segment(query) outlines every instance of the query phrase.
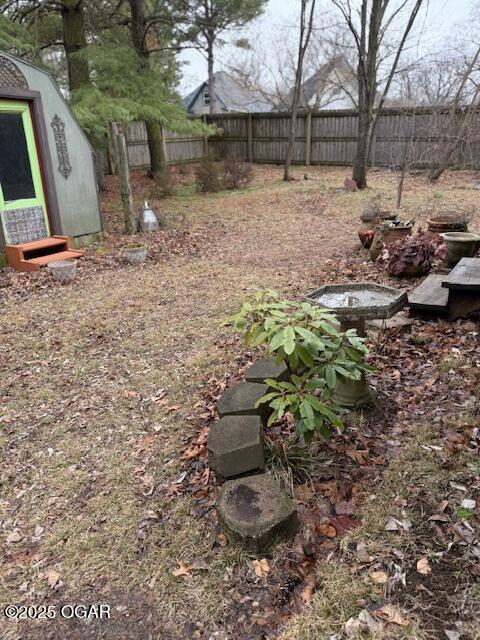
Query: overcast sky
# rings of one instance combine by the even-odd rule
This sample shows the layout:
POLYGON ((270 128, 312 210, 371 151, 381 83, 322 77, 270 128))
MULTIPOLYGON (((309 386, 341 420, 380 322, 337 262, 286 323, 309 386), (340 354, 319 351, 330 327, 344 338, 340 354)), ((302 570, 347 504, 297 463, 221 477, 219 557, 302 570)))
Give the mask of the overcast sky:
MULTIPOLYGON (((297 36, 295 26, 299 14, 300 0, 269 0, 265 13, 247 28, 240 32, 242 37, 249 37, 251 41, 261 38, 265 38, 265 46, 268 47, 268 41, 278 30, 287 31, 293 40, 297 36)), ((473 0, 430 0, 427 29, 430 46, 438 40, 440 44, 444 39, 449 37, 458 25, 466 26, 472 23, 471 17, 472 7, 480 2, 473 0)), ((180 86, 180 92, 182 96, 192 90, 207 77, 207 67, 205 59, 200 53, 191 50, 183 52, 181 60, 186 63, 183 68, 183 76, 180 86)), ((215 70, 220 70, 224 61, 230 61, 235 53, 235 47, 228 45, 216 51, 216 61, 215 70)), ((320 0, 320 12, 331 4, 327 0, 320 0)), ((465 33, 466 29, 458 31, 465 33)))

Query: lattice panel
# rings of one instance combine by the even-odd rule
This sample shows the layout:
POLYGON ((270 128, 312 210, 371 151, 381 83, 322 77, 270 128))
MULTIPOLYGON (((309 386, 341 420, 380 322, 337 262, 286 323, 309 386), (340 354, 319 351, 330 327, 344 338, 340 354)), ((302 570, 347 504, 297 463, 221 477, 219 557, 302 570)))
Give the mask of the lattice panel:
POLYGON ((7 237, 6 239, 8 244, 18 244, 44 238, 48 236, 48 231, 46 226, 44 212, 41 206, 28 207, 5 211, 1 214, 3 218, 7 237))
POLYGON ((25 88, 29 88, 25 77, 18 67, 13 62, 7 58, 0 56, 0 86, 4 87, 25 88))

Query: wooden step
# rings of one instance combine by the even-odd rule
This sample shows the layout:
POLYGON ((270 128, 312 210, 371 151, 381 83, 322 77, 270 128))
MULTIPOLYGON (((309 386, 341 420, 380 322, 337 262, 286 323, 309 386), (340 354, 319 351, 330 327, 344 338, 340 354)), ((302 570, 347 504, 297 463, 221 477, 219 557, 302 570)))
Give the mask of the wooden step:
POLYGON ((411 309, 429 312, 442 313, 447 313, 448 309, 449 295, 449 290, 441 285, 446 276, 441 274, 431 274, 415 289, 408 294, 408 301, 411 309))
POLYGON ((35 250, 40 249, 44 247, 48 247, 65 244, 69 248, 71 248, 71 239, 67 236, 56 235, 44 238, 26 243, 22 243, 14 245, 7 245, 13 247, 14 247, 18 250, 26 251, 27 250, 35 250))
POLYGON ((23 260, 22 263, 28 265, 37 265, 28 270, 38 269, 39 267, 44 266, 53 261, 75 259, 80 258, 84 256, 84 251, 74 250, 68 250, 50 254, 27 260, 23 260))
POLYGON ((462 258, 459 262, 446 277, 443 278, 443 287, 460 291, 476 291, 480 293, 480 258, 462 258))
POLYGON ((53 236, 30 242, 14 245, 5 245, 5 252, 9 266, 19 271, 32 271, 37 270, 53 261, 80 258, 84 256, 85 252, 80 250, 73 250, 71 247, 71 239, 67 236, 53 236))

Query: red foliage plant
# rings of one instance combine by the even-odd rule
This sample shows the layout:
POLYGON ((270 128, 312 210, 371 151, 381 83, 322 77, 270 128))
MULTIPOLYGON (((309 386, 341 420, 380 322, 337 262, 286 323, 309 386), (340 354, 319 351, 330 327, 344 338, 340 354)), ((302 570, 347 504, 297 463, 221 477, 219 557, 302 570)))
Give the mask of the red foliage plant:
POLYGON ((384 249, 378 259, 379 262, 384 265, 389 275, 393 275, 400 276, 411 272, 419 274, 425 274, 429 272, 433 265, 435 259, 444 260, 446 253, 446 247, 443 239, 439 236, 428 237, 420 228, 416 235, 403 238, 391 244, 384 249))

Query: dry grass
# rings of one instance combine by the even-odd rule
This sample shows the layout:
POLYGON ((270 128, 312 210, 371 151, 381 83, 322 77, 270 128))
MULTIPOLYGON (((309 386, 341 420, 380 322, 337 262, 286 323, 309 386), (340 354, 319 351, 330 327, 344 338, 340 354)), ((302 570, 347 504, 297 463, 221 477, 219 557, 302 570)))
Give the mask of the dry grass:
MULTIPOLYGON (((6 544, 0 571, 0 602, 107 602, 113 606, 117 624, 105 627, 106 638, 142 637, 185 638, 192 632, 191 622, 208 629, 220 625, 229 604, 232 566, 245 560, 237 548, 214 549, 214 532, 208 524, 191 514, 190 498, 167 499, 167 489, 180 473, 179 451, 194 429, 189 418, 203 378, 232 371, 233 350, 215 343, 223 334, 217 325, 244 298, 251 287, 273 287, 297 296, 321 284, 313 275, 326 261, 357 247, 356 230, 363 201, 379 192, 392 207, 396 180, 384 172, 371 173, 369 193, 350 194, 338 189, 348 171, 326 168, 309 169, 309 174, 322 179, 283 184, 280 168, 257 168, 254 186, 237 193, 194 196, 189 191, 155 205, 167 214, 170 224, 191 228, 205 223, 211 231, 211 242, 198 257, 175 256, 150 265, 93 273, 69 287, 59 286, 46 296, 33 296, 22 302, 8 302, 0 318, 0 374, 1 516, 3 536, 18 532, 20 540, 6 544), (201 558, 208 566, 185 580, 171 575, 179 560, 190 563, 201 558), (145 635, 129 636, 135 617, 141 616, 145 635), (152 513, 156 515, 145 539, 141 536, 141 522, 152 513), (54 589, 48 585, 48 571, 53 569, 61 576, 54 589), (162 389, 166 390, 167 405, 155 401, 162 389)), ((325 629, 336 629, 352 611, 363 590, 340 569, 324 568, 325 586, 308 615, 295 622, 285 637, 320 638, 320 620, 330 619, 325 629), (332 598, 344 586, 343 602, 332 604, 332 598)), ((467 208, 475 204, 477 192, 463 188, 474 179, 469 173, 447 174, 435 190, 441 189, 442 198, 432 199, 433 188, 418 177, 407 186, 403 216, 425 218, 422 212, 439 200, 453 207, 462 201, 467 208)), ((67 638, 63 628, 52 624, 36 627, 23 623, 14 628, 26 638, 67 638)), ((109 229, 115 227, 119 202, 111 193, 106 206, 109 229)), ((82 626, 70 629, 68 638, 90 637, 82 626)), ((366 526, 378 516, 365 514, 366 526)))
MULTIPOLYGON (((361 524, 342 540, 343 553, 348 554, 348 550, 357 543, 365 543, 370 557, 380 563, 391 554, 392 549, 404 554, 404 563, 396 559, 397 564, 412 564, 426 552, 418 533, 426 523, 426 517, 418 507, 419 496, 433 505, 438 505, 445 497, 445 485, 470 467, 478 469, 477 454, 469 453, 459 456, 447 473, 438 456, 428 446, 442 443, 437 432, 427 428, 420 428, 407 445, 400 458, 391 463, 371 498, 358 513, 361 524), (384 526, 390 516, 395 514, 395 504, 402 500, 406 506, 402 511, 402 517, 409 519, 412 524, 412 532, 398 534, 385 531, 384 526)), ((312 602, 301 615, 294 618, 279 636, 280 640, 320 640, 342 631, 348 619, 357 616, 366 606, 386 599, 389 594, 383 585, 374 585, 369 578, 369 571, 356 571, 348 563, 343 565, 341 559, 334 558, 331 562, 321 565, 318 573, 319 587, 312 602)), ((385 637, 406 640, 421 640, 434 637, 421 630, 418 623, 422 616, 418 609, 410 612, 411 625, 405 627, 390 625, 378 634, 374 632, 367 636, 373 640, 379 640, 385 637)), ((477 623, 480 608, 480 595, 477 582, 465 586, 464 606, 470 623, 465 631, 473 639, 478 632, 477 623)), ((465 563, 458 562, 459 573, 465 573, 465 563)), ((411 592, 410 601, 421 597, 411 592)), ((432 620, 422 620, 428 627, 432 620)), ((453 603, 454 590, 450 594, 453 603)), ((366 636, 358 634, 358 640, 366 636)))

